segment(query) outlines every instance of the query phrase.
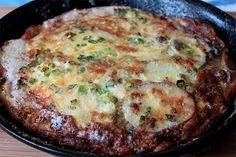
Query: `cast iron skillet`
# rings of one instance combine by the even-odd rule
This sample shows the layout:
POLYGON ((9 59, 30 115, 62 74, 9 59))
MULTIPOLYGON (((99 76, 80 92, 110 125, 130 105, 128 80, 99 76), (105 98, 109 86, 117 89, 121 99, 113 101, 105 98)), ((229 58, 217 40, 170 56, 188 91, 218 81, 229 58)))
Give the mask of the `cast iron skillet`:
MULTIPOLYGON (((220 10, 210 5, 198 0, 36 0, 17 9, 7 15, 0 20, 0 45, 2 45, 6 40, 19 38, 24 32, 27 27, 34 24, 40 24, 45 20, 53 17, 71 9, 76 8, 80 9, 99 6, 118 5, 125 5, 141 9, 152 12, 161 13, 172 16, 187 16, 200 19, 213 24, 221 37, 227 45, 230 51, 230 56, 236 64, 236 20, 232 17, 220 10)), ((28 144, 39 149, 56 155, 62 156, 101 157, 102 155, 77 151, 59 146, 42 137, 40 137, 23 128, 17 123, 6 113, 1 101, 0 104, 0 127, 11 135, 28 144)), ((236 105, 232 105, 231 110, 219 124, 209 131, 200 137, 195 139, 190 142, 162 152, 141 154, 132 156, 138 157, 145 156, 175 156, 195 153, 203 150, 207 146, 224 133, 229 126, 232 126, 236 119, 236 105)))

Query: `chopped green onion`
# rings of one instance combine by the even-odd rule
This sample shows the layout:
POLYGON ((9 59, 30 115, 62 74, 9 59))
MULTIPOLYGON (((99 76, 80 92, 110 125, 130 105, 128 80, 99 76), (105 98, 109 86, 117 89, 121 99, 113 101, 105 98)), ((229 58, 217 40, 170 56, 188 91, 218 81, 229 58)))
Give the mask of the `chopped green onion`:
POLYGON ((99 95, 103 95, 103 94, 107 93, 107 91, 101 88, 98 88, 97 91, 99 95))
POLYGON ((81 56, 77 57, 78 60, 84 62, 88 62, 94 59, 94 56, 89 56, 79 55, 81 56))
POLYGON ((49 67, 43 67, 43 69, 41 70, 44 74, 46 77, 50 76, 50 74, 51 72, 49 67))
POLYGON ((142 24, 146 24, 148 20, 146 17, 140 17, 139 20, 140 20, 142 24))
POLYGON ((125 17, 127 13, 127 9, 115 9, 115 15, 122 17, 125 17))
POLYGON ((73 41, 73 37, 77 35, 75 34, 77 33, 69 32, 65 34, 67 38, 71 40, 72 41, 73 41))
POLYGON ((109 81, 106 85, 106 88, 113 88, 115 86, 114 83, 110 82, 109 81))
POLYGON ((108 21, 104 19, 102 19, 98 21, 102 24, 104 24, 108 21))
POLYGON ((54 63, 50 63, 48 64, 49 68, 53 69, 54 68, 55 68, 56 65, 54 63))
POLYGON ((132 43, 137 44, 142 44, 146 42, 140 37, 138 36, 136 37, 132 37, 131 39, 132 43))
POLYGON ((119 82, 121 84, 123 81, 122 77, 121 79, 120 77, 118 80, 118 84, 119 82))
POLYGON ((27 67, 21 67, 19 70, 19 72, 25 73, 29 68, 27 67))
POLYGON ((142 115, 141 114, 139 121, 141 124, 145 123, 146 119, 146 116, 142 115))
POLYGON ((52 72, 53 75, 56 76, 61 76, 65 73, 61 70, 59 69, 54 69, 52 72))
POLYGON ((83 44, 78 44, 75 46, 82 48, 80 47, 84 47, 88 45, 85 43, 81 43, 83 44))
POLYGON ((34 84, 38 81, 38 80, 34 78, 30 78, 28 81, 29 83, 33 85, 34 84))
POLYGON ((70 101, 72 105, 74 105, 78 103, 78 100, 76 99, 74 99, 70 101))
POLYGON ((45 72, 47 71, 51 68, 48 67, 42 67, 44 68, 40 71, 45 72))
POLYGON ((72 84, 68 85, 68 90, 72 89, 78 85, 76 84, 72 84))
POLYGON ((79 103, 78 99, 74 99, 70 101, 71 105, 70 103, 70 109, 72 109, 72 110, 77 108, 78 104, 79 105, 78 101, 79 103))
POLYGON ((132 89, 136 87, 135 83, 131 82, 129 84, 128 82, 128 87, 132 89))
POLYGON ((45 50, 43 51, 36 57, 43 61, 45 61, 46 57, 46 52, 51 50, 45 50))
POLYGON ((78 69, 78 73, 84 73, 86 69, 85 67, 82 67, 78 69))
POLYGON ((181 51, 185 48, 186 48, 186 45, 183 41, 179 40, 174 40, 174 46, 176 50, 181 51))
POLYGON ((178 86, 176 87, 183 88, 185 87, 185 81, 183 80, 177 80, 176 85, 178 86))
POLYGON ((51 73, 51 71, 47 70, 49 71, 45 71, 44 74, 44 76, 49 77, 51 73))
POLYGON ((176 55, 172 56, 173 59, 177 61, 183 60, 182 59, 182 57, 178 55, 176 55))
POLYGON ((185 48, 181 51, 186 55, 192 55, 193 54, 193 50, 190 48, 185 48))
POLYGON ((151 107, 149 105, 145 110, 145 115, 148 116, 151 114, 151 107))
POLYGON ((72 27, 79 29, 80 29, 80 32, 78 33, 83 33, 88 29, 87 26, 77 24, 78 23, 73 24, 72 27))
POLYGON ((49 103, 47 106, 48 111, 49 110, 53 110, 55 107, 54 103, 49 103))
POLYGON ((117 121, 121 118, 122 114, 118 109, 117 112, 116 110, 113 116, 114 121, 117 121))
POLYGON ((87 94, 88 90, 88 87, 84 85, 80 85, 78 89, 78 92, 82 94, 87 94))
POLYGON ((40 63, 38 60, 35 60, 33 61, 29 64, 29 67, 35 67, 41 64, 40 63))
POLYGON ((114 96, 111 97, 111 102, 114 102, 112 103, 117 104, 119 102, 118 98, 117 98, 114 96))
POLYGON ((75 65, 78 64, 74 61, 69 61, 68 63, 71 65, 75 65))
POLYGON ((172 122, 176 122, 176 116, 171 114, 165 114, 166 118, 166 120, 172 122))
POLYGON ((56 93, 58 93, 60 89, 59 87, 54 84, 51 84, 49 87, 49 89, 55 92, 56 93))
POLYGON ((53 53, 53 55, 54 57, 63 56, 63 52, 59 51, 57 51, 53 53))
POLYGON ((90 36, 85 36, 84 35, 83 40, 88 40, 92 38, 92 36, 88 35, 90 36))
POLYGON ((99 39, 91 39, 93 38, 88 39, 88 42, 92 44, 96 44, 100 42, 103 42, 105 39, 101 37, 97 38, 99 39))
POLYGON ((138 14, 138 12, 134 9, 115 9, 115 15, 119 16, 120 17, 136 18, 138 14))
POLYGON ((198 69, 195 67, 193 67, 193 71, 196 72, 198 72, 198 69))

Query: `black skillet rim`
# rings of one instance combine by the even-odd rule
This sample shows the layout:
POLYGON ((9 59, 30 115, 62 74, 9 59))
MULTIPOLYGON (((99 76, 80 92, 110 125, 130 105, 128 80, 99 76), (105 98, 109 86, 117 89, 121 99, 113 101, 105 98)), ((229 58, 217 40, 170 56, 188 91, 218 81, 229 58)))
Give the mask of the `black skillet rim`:
MULTIPOLYGON (((79 156, 90 157, 94 156, 99 157, 109 156, 107 155, 102 155, 84 152, 67 149, 63 147, 54 145, 50 143, 48 143, 40 138, 39 138, 32 133, 15 125, 14 120, 13 123, 11 119, 7 119, 2 112, 5 110, 1 110, 3 111, 0 111, 0 128, 10 135, 27 144, 41 150, 55 155, 64 156, 79 156)), ((233 110, 232 108, 232 113, 228 115, 222 123, 217 128, 213 130, 213 129, 205 134, 189 142, 162 152, 150 153, 127 155, 130 156, 140 157, 147 156, 173 156, 187 154, 192 154, 196 152, 199 148, 201 152, 202 146, 199 145, 205 144, 203 145, 209 144, 209 140, 215 137, 220 134, 232 125, 236 120, 236 106, 233 110)), ((204 2, 199 1, 195 0, 192 0, 191 4, 192 3, 199 4, 203 6, 207 7, 217 13, 226 16, 230 19, 234 19, 226 13, 204 2)), ((23 11, 25 10, 23 9, 29 7, 32 5, 37 1, 33 1, 23 6, 18 8, 7 15, 5 17, 16 12, 23 11)), ((190 0, 186 0, 189 1, 190 3, 190 0)), ((232 21, 235 22, 235 20, 232 21)))

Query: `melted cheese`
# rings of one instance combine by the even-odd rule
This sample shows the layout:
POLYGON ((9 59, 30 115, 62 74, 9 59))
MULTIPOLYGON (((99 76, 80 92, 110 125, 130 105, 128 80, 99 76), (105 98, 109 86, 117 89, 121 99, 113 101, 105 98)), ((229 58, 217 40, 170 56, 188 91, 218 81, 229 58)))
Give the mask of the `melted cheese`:
POLYGON ((159 131, 176 125, 182 123, 187 120, 191 117, 194 111, 194 103, 192 98, 185 92, 178 88, 174 86, 168 85, 164 83, 160 83, 156 84, 148 84, 140 86, 135 92, 140 92, 144 96, 139 100, 132 98, 132 91, 128 94, 124 101, 122 105, 122 110, 125 115, 125 117, 135 128, 139 128, 142 123, 146 123, 145 129, 151 131, 159 131), (154 127, 148 127, 151 118, 155 118, 154 127), (132 107, 132 103, 136 103, 139 109, 136 112, 132 107), (146 119, 142 119, 141 117, 142 116, 146 119))
POLYGON ((62 16, 62 23, 54 25, 55 20, 50 20, 44 23, 41 32, 27 43, 27 50, 40 50, 39 56, 31 59, 32 62, 36 61, 40 63, 34 66, 30 66, 24 75, 28 78, 26 82, 28 91, 37 90, 37 94, 42 96, 54 105, 58 111, 63 114, 73 116, 76 121, 78 126, 86 126, 95 122, 106 123, 110 123, 114 121, 114 116, 118 108, 124 115, 124 120, 137 129, 145 129, 151 131, 157 131, 180 124, 189 119, 194 111, 194 102, 184 89, 180 89, 175 85, 178 80, 183 80, 187 84, 194 85, 196 81, 196 69, 200 68, 205 62, 206 55, 198 46, 198 41, 184 32, 169 29, 165 31, 165 23, 159 21, 153 16, 139 10, 135 11, 129 8, 124 8, 131 10, 122 14, 122 9, 114 11, 112 7, 83 10, 74 10, 62 16), (132 100, 130 94, 135 91, 138 91, 145 94, 140 100, 132 100), (139 111, 134 111, 130 106, 133 101, 139 101, 139 111), (147 121, 154 118, 154 126, 150 127, 147 121), (147 107, 150 112, 146 120, 141 119, 145 116, 147 107), (154 92, 153 89, 160 90, 159 94, 154 92), (168 85, 162 82, 168 82, 173 85, 168 85), (137 83, 137 79, 141 81, 141 85, 137 83), (161 42, 156 38, 162 37, 161 42))

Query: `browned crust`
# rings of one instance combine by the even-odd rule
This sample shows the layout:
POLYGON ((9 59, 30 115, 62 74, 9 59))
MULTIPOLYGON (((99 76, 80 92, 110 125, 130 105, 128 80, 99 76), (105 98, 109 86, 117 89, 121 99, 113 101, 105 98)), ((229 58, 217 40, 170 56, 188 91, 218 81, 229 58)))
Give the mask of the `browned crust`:
MULTIPOLYGON (((164 150, 174 145, 180 144, 200 135, 208 130, 219 120, 220 120, 227 110, 230 98, 233 98, 236 93, 236 73, 226 69, 223 70, 213 64, 213 61, 220 62, 214 58, 221 55, 222 51, 225 47, 223 41, 219 38, 211 25, 203 23, 198 20, 185 17, 186 18, 170 18, 163 16, 156 16, 162 21, 166 22, 168 27, 174 27, 178 30, 182 30, 187 32, 191 35, 202 40, 199 46, 205 47, 205 51, 208 56, 208 62, 198 73, 197 78, 198 82, 194 88, 196 103, 198 98, 206 102, 202 105, 196 105, 196 112, 192 117, 181 125, 154 133, 139 131, 135 131, 129 132, 119 126, 115 123, 109 124, 104 124, 96 123, 92 126, 89 126, 85 128, 78 128, 74 120, 71 116, 62 115, 52 108, 48 108, 43 104, 41 98, 32 97, 41 103, 41 108, 34 108, 29 106, 19 105, 18 107, 8 106, 8 110, 12 116, 27 128, 34 131, 43 136, 51 139, 60 145, 66 146, 84 151, 106 154, 126 154, 164 150), (52 119, 60 117, 60 123, 54 122, 53 124, 52 119)), ((29 40, 31 39, 39 33, 40 33, 41 26, 31 26, 22 37, 22 39, 29 40)), ((227 65, 230 69, 234 69, 235 67, 232 61, 225 55, 224 59, 227 65)), ((121 30, 115 30, 104 27, 100 28, 105 29, 116 35, 121 30)), ((103 73, 105 69, 97 69, 94 67, 90 67, 90 70, 103 73)), ((136 52, 135 48, 119 46, 120 49, 130 50, 136 52)), ((62 21, 60 15, 55 22, 55 26, 62 21)), ((112 63, 97 63, 103 65, 105 68, 112 63)), ((137 71, 137 66, 133 69, 127 69, 130 70, 137 71)), ((0 68, 1 76, 3 70, 0 68)))

